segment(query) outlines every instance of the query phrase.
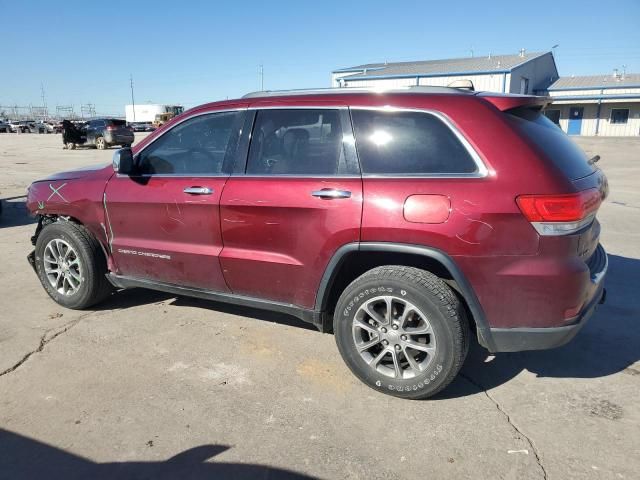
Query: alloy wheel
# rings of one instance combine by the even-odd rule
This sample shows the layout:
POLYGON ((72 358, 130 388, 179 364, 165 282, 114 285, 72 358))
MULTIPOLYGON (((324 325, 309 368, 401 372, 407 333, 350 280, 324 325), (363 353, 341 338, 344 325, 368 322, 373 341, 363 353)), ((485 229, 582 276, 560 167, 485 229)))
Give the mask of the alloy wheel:
POLYGON ((391 296, 380 296, 368 300, 360 306, 353 318, 352 331, 355 347, 364 361, 377 372, 396 379, 406 379, 413 378, 423 372, 434 358, 436 351, 436 339, 430 323, 425 315, 413 304, 399 297, 391 296))
POLYGON ((44 271, 50 284, 58 293, 69 296, 75 294, 80 288, 82 281, 82 269, 79 257, 71 245, 65 241, 60 239, 53 239, 45 246, 43 258, 44 271))

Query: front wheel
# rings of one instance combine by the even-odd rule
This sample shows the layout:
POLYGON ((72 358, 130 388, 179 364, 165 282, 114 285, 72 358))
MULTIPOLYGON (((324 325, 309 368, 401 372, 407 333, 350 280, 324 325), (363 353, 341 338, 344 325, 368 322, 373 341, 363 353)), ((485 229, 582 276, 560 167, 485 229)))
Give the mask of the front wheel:
POLYGON ((107 145, 105 140, 104 137, 97 137, 95 141, 96 148, 100 150, 103 150, 107 148, 107 145))
POLYGON ((106 278, 107 268, 104 255, 98 242, 84 226, 67 221, 61 221, 49 225, 44 228, 37 239, 35 251, 35 265, 38 276, 43 286, 51 298, 62 306, 73 309, 82 309, 87 308, 105 299, 112 292, 112 287, 106 278))
POLYGON ((412 267, 400 266, 385 266, 370 270, 352 282, 345 290, 338 301, 334 315, 334 329, 337 346, 346 364, 359 379, 372 388, 387 394, 410 399, 423 399, 434 395, 446 387, 459 372, 468 351, 469 331, 467 320, 456 296, 441 279, 429 272, 412 267))

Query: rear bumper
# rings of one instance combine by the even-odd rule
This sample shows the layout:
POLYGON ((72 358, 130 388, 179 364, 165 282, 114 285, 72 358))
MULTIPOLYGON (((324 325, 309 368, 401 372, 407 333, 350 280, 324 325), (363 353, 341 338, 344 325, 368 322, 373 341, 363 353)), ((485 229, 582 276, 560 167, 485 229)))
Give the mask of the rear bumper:
POLYGON ((491 351, 496 352, 511 352, 531 350, 539 350, 555 348, 563 345, 571 341, 593 314, 598 304, 604 303, 606 296, 606 291, 604 287, 604 280, 608 266, 608 261, 603 248, 598 246, 603 259, 599 269, 590 276, 593 289, 593 294, 590 301, 584 306, 579 315, 574 318, 568 325, 558 327, 538 328, 490 328, 491 341, 489 342, 491 351))
POLYGON ((108 144, 132 144, 135 139, 133 133, 129 134, 118 134, 120 133, 115 134, 110 132, 105 132, 105 139, 108 144))

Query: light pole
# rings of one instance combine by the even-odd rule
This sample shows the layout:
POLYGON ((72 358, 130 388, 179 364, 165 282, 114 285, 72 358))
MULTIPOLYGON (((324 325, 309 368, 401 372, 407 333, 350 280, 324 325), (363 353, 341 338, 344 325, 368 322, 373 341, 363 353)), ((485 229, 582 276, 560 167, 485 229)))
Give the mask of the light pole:
POLYGON ((130 81, 131 95, 132 105, 133 115, 133 119, 134 123, 136 121, 135 114, 135 105, 134 94, 133 81, 132 74, 130 74, 130 81))

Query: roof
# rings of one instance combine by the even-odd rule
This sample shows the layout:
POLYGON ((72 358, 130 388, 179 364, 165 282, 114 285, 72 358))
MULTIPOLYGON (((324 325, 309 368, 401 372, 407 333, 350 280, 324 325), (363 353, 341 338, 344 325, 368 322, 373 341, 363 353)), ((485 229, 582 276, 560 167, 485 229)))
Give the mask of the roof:
POLYGON ((561 90, 573 90, 594 89, 613 88, 636 87, 640 88, 640 74, 630 73, 615 77, 611 74, 607 74, 584 76, 579 76, 561 77, 548 87, 548 91, 561 90))
POLYGON ((388 63, 375 63, 360 65, 336 70, 332 73, 344 73, 353 72, 353 75, 342 77, 348 80, 366 78, 408 76, 431 76, 476 73, 503 73, 511 71, 516 67, 551 52, 533 52, 522 55, 517 54, 507 55, 494 55, 488 56, 406 62, 388 63))

